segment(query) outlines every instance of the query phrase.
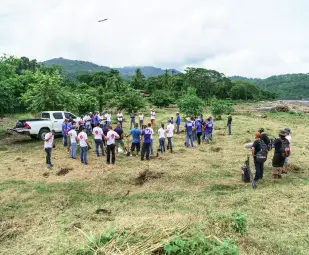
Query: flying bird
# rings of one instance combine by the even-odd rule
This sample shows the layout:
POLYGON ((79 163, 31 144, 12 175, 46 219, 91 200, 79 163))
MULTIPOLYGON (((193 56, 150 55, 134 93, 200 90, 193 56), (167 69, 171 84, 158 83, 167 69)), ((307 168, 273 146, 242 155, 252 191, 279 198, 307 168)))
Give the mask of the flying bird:
POLYGON ((109 20, 107 19, 102 19, 104 20, 100 20, 97 22, 103 22, 109 20))

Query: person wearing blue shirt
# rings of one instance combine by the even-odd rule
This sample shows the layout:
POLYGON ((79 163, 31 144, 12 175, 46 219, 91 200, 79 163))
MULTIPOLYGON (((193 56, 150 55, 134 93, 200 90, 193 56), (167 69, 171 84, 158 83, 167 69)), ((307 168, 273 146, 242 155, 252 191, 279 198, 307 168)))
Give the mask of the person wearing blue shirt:
POLYGON ((192 138, 194 142, 197 138, 196 133, 196 122, 194 118, 192 117, 191 116, 192 126, 193 124, 192 137, 192 138))
POLYGON ((198 143, 200 146, 201 142, 202 130, 202 125, 200 120, 199 118, 196 124, 196 130, 198 143))
POLYGON ((68 146, 67 141, 67 131, 68 133, 67 127, 68 123, 68 119, 64 119, 64 121, 62 125, 62 139, 64 147, 67 147, 68 146))
POLYGON ((174 124, 174 120, 173 117, 171 117, 170 122, 172 124, 174 124))
POLYGON ((178 111, 176 114, 176 123, 177 129, 176 133, 179 134, 180 134, 180 127, 181 119, 178 111))
POLYGON ((136 148, 136 155, 137 157, 140 151, 140 141, 141 131, 142 130, 138 129, 138 123, 135 123, 134 126, 134 128, 130 130, 130 133, 132 137, 131 154, 130 156, 132 157, 132 155, 136 148))
POLYGON ((203 115, 200 115, 200 119, 199 117, 201 123, 205 122, 204 121, 203 115))
POLYGON ((209 141, 212 141, 212 134, 214 126, 214 124, 212 118, 213 117, 209 117, 207 120, 206 124, 205 135, 206 143, 209 144, 209 141))
POLYGON ((141 160, 144 160, 145 153, 146 155, 146 160, 150 160, 150 149, 152 141, 152 134, 153 132, 151 128, 151 123, 149 123, 147 128, 143 130, 141 134, 143 138, 143 143, 141 155, 141 160))
POLYGON ((184 128, 185 126, 186 134, 186 147, 189 147, 189 142, 190 142, 192 147, 194 147, 193 139, 192 136, 193 126, 192 122, 190 118, 186 118, 187 122, 186 121, 184 128))
POLYGON ((94 125, 95 127, 96 125, 96 124, 100 122, 100 113, 98 112, 96 112, 96 114, 93 119, 94 125))

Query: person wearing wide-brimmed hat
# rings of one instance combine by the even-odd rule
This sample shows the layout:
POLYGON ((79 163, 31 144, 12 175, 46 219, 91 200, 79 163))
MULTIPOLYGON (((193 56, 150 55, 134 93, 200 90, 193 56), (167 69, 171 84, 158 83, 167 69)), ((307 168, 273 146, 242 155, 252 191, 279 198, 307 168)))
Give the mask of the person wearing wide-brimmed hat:
POLYGON ((275 149, 273 158, 272 162, 273 170, 273 175, 274 179, 281 179, 282 169, 284 165, 285 157, 282 152, 282 143, 285 142, 286 138, 286 132, 283 130, 279 132, 279 138, 275 139, 274 143, 274 147, 275 149))

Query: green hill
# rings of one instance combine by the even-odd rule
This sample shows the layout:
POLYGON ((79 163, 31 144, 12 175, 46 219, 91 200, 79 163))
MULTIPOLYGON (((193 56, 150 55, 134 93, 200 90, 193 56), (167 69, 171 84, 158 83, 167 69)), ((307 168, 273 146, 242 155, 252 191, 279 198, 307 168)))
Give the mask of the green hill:
MULTIPOLYGON (((92 72, 108 71, 111 69, 106 66, 100 66, 96 64, 86 61, 72 60, 61 58, 57 58, 41 62, 45 65, 50 67, 54 65, 58 66, 62 68, 62 72, 67 76, 71 78, 75 78, 80 75, 85 74, 92 72)), ((154 76, 158 76, 164 74, 166 70, 164 69, 154 67, 150 66, 134 66, 130 67, 113 68, 119 71, 122 76, 128 77, 134 75, 136 68, 140 68, 145 76, 146 77, 154 76)), ((175 74, 180 72, 174 69, 168 69, 168 74, 175 74)))

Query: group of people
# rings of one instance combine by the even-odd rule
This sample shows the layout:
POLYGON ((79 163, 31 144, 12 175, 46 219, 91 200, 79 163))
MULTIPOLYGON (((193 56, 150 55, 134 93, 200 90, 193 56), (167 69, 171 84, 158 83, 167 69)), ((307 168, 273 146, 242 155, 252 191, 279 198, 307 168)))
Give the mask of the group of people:
POLYGON ((257 181, 263 179, 264 168, 264 164, 267 159, 268 153, 273 147, 274 153, 272 160, 273 174, 273 179, 281 179, 283 174, 287 174, 288 170, 288 166, 289 158, 291 153, 292 145, 291 128, 286 128, 280 131, 278 136, 279 137, 271 141, 266 133, 262 127, 256 132, 255 136, 255 140, 252 146, 252 154, 254 162, 255 169, 256 171, 254 180, 257 181))
MULTIPOLYGON (((95 115, 90 112, 87 116, 82 116, 80 122, 76 123, 72 120, 65 119, 62 125, 62 136, 63 144, 71 158, 76 159, 77 155, 78 143, 80 150, 80 159, 83 164, 88 165, 87 155, 90 148, 88 137, 93 135, 96 153, 97 157, 105 157, 105 151, 107 164, 115 164, 117 154, 121 149, 126 154, 132 157, 134 153, 137 157, 141 153, 141 160, 149 160, 154 151, 153 144, 156 112, 151 108, 150 117, 150 123, 144 125, 145 118, 143 113, 135 114, 133 110, 130 114, 130 130, 126 135, 123 130, 123 115, 120 110, 117 115, 117 124, 114 130, 111 126, 111 114, 97 112, 95 115), (128 143, 125 147, 124 140, 129 138, 130 135, 132 138, 131 147, 128 143), (138 123, 134 120, 138 117, 138 123)), ((203 115, 193 118, 187 118, 184 125, 186 137, 185 144, 186 147, 193 147, 196 139, 199 145, 204 141, 207 143, 212 140, 212 135, 214 124, 211 116, 204 120, 203 115)), ((177 112, 175 122, 173 116, 168 120, 166 128, 164 123, 161 123, 160 127, 157 132, 159 139, 159 145, 158 152, 165 153, 168 149, 172 154, 173 150, 173 141, 174 131, 180 135, 180 130, 181 118, 179 112, 177 112), (167 143, 165 142, 167 137, 167 143)), ((54 145, 54 130, 46 134, 44 146, 46 153, 46 163, 48 167, 52 167, 51 158, 51 151, 54 145)))

